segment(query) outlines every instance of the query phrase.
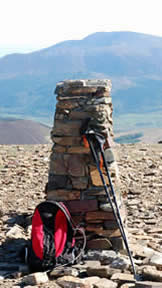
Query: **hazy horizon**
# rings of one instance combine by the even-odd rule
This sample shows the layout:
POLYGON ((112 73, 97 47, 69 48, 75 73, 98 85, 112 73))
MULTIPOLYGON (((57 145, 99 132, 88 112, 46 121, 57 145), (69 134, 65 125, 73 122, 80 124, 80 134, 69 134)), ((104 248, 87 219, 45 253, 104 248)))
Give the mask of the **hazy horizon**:
POLYGON ((12 1, 8 0, 2 1, 0 3, 0 55, 16 52, 29 52, 51 46, 66 40, 80 40, 87 36, 96 32, 127 31, 148 34, 158 36, 162 36, 162 19, 161 15, 162 5, 162 0, 155 0, 139 0, 134 1, 126 0, 121 1, 115 0, 102 0, 98 3, 90 0, 82 1, 68 0, 70 1, 58 0, 55 1, 51 0, 33 0, 16 0, 12 1))

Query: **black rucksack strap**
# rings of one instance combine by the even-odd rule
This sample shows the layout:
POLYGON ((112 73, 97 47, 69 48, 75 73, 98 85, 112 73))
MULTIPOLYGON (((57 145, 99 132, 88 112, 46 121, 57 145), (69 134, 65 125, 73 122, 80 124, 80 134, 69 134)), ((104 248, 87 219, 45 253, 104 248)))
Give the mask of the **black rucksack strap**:
POLYGON ((53 239, 53 235, 49 229, 48 230, 46 226, 44 226, 44 229, 46 233, 46 236, 44 244, 44 249, 43 266, 43 270, 44 268, 46 271, 46 267, 47 269, 51 266, 52 267, 54 267, 56 263, 55 255, 54 257, 55 253, 55 247, 53 239))

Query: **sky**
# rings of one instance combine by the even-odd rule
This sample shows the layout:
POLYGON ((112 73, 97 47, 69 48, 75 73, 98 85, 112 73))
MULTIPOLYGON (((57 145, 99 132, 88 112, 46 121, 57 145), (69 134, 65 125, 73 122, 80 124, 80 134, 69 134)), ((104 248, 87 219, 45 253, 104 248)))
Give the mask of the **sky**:
POLYGON ((129 31, 138 32, 160 36, 162 37, 162 0, 0 0, 0 56, 15 52, 28 52, 45 48, 66 40, 78 40, 82 39, 88 35, 96 32, 129 31))

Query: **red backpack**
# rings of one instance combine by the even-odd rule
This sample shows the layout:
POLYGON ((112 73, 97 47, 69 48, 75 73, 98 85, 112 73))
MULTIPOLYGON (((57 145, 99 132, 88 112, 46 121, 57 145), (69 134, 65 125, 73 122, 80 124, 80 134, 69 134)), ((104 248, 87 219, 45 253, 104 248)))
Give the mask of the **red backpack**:
POLYGON ((73 264, 83 254, 85 246, 85 237, 84 238, 84 243, 82 248, 76 245, 76 241, 75 236, 77 231, 79 231, 85 236, 85 235, 82 229, 76 227, 73 222, 70 214, 66 206, 61 202, 57 202, 48 200, 41 203, 37 206, 34 212, 32 219, 32 228, 30 245, 28 251, 27 257, 27 261, 29 265, 31 271, 46 271, 51 270, 55 267, 62 265, 66 265, 73 264))

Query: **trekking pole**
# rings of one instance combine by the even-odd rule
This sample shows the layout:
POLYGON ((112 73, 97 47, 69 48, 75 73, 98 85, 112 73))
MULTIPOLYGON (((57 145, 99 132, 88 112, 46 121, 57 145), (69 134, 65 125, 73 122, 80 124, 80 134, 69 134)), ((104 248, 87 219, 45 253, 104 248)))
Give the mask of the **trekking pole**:
POLYGON ((104 151, 102 146, 100 142, 100 147, 101 153, 103 160, 104 165, 107 177, 109 182, 111 194, 113 198, 114 203, 115 205, 118 218, 120 225, 119 225, 122 231, 122 234, 125 246, 127 250, 128 256, 129 256, 133 271, 134 276, 136 277, 136 272, 135 267, 131 253, 129 247, 128 242, 124 228, 123 222, 122 221, 118 204, 115 193, 113 187, 112 181, 110 175, 107 164, 104 151))
POLYGON ((111 193, 112 194, 116 210, 115 212, 114 206, 111 199, 107 185, 104 178, 99 164, 99 160, 96 154, 96 152, 93 145, 91 140, 90 139, 89 135, 86 135, 92 154, 96 163, 97 169, 100 175, 106 194, 107 197, 113 212, 115 219, 117 223, 123 239, 128 255, 129 256, 133 271, 133 272, 135 279, 137 278, 136 273, 135 267, 131 254, 128 243, 127 238, 125 232, 120 214, 120 213, 116 198, 113 188, 112 182, 110 176, 107 165, 103 149, 99 140, 98 137, 94 137, 97 139, 101 153, 103 160, 106 172, 108 179, 110 185, 111 193))

